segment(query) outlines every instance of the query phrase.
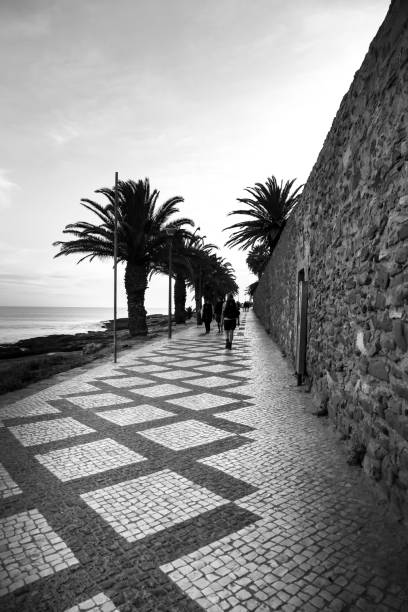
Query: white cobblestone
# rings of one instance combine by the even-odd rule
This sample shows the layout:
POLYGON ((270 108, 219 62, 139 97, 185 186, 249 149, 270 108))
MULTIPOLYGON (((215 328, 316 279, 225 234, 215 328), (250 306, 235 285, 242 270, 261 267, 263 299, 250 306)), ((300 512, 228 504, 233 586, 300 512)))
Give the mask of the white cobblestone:
POLYGON ((148 365, 144 364, 145 365, 131 366, 126 367, 127 370, 131 370, 135 372, 136 374, 153 373, 158 372, 171 371, 165 366, 163 366, 151 364, 148 365))
POLYGON ((203 410, 222 406, 236 402, 236 399, 233 399, 209 393, 200 393, 202 394, 188 395, 190 396, 170 400, 166 400, 167 402, 193 410, 203 410))
POLYGON ((160 397, 182 393, 185 393, 189 391, 188 389, 178 386, 170 384, 156 384, 155 386, 133 389, 132 393, 149 397, 153 398, 156 397, 160 397))
POLYGON ((81 495, 81 498, 105 520, 123 537, 130 543, 189 519, 229 502, 223 498, 177 474, 166 469, 162 471, 81 495))
POLYGON ((37 509, 19 513, 0 520, 0 540, 2 544, 0 550, 0 566, 3 577, 1 583, 1 589, 7 592, 12 592, 22 586, 35 581, 46 575, 53 574, 57 571, 68 568, 79 563, 71 551, 57 534, 53 531, 44 517, 37 509))
POLYGON ((187 381, 191 384, 204 387, 211 388, 225 386, 230 385, 234 382, 228 378, 217 376, 209 376, 211 377, 197 378, 187 381))
POLYGON ((173 450, 180 450, 206 444, 235 435, 229 432, 222 430, 201 422, 193 420, 184 421, 140 432, 140 435, 169 448, 173 450))
POLYGON ((126 465, 146 460, 145 458, 113 440, 107 438, 98 441, 57 450, 35 456, 37 460, 62 481, 67 481, 95 474, 126 465))
POLYGON ((68 417, 66 418, 60 418, 46 421, 42 421, 14 426, 8 428, 12 433, 20 442, 25 447, 47 443, 58 440, 70 438, 95 432, 95 430, 82 424, 73 418, 68 417))
POLYGON ((196 376, 197 374, 193 372, 190 372, 186 370, 169 370, 165 372, 154 373, 154 376, 168 380, 187 379, 196 376))
POLYGON ((133 400, 123 397, 117 395, 112 393, 101 393, 99 394, 84 396, 69 397, 69 401, 73 403, 81 408, 85 409, 89 409, 112 406, 128 403, 132 402, 133 400))
POLYGON ((105 383, 118 388, 127 388, 135 386, 148 384, 152 382, 151 379, 134 376, 129 377, 113 378, 105 378, 104 381, 105 383))
POLYGON ((85 610, 88 612, 119 612, 119 611, 111 600, 111 599, 101 592, 93 597, 79 603, 70 608, 65 610, 64 612, 81 612, 85 610))
POLYGON ((9 497, 20 494, 23 492, 14 481, 8 472, 2 464, 0 464, 0 499, 9 497))
POLYGON ((176 364, 178 368, 182 367, 183 368, 194 368, 205 364, 206 363, 201 360, 191 359, 186 359, 182 360, 176 362, 178 363, 176 364))
POLYGON ((97 413, 99 417, 106 419, 118 425, 123 426, 146 422, 174 416, 174 413, 162 409, 148 404, 140 404, 140 405, 108 411, 100 411, 97 413))

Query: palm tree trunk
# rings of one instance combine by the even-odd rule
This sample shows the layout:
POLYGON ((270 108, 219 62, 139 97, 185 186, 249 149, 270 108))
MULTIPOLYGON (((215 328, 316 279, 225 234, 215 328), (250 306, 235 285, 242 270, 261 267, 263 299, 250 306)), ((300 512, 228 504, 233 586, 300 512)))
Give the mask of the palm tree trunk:
POLYGON ((175 281, 174 286, 174 293, 175 315, 175 323, 185 323, 186 319, 186 312, 185 308, 186 300, 186 290, 185 279, 180 273, 176 273, 175 281))
POLYGON ((195 287, 195 297, 196 311, 196 315, 197 325, 201 325, 202 324, 201 313, 202 302, 201 295, 199 287, 195 287))
POLYGON ((128 325, 130 336, 147 335, 146 311, 144 305, 144 299, 147 286, 147 271, 145 265, 127 262, 125 274, 125 287, 127 296, 128 314, 128 325))

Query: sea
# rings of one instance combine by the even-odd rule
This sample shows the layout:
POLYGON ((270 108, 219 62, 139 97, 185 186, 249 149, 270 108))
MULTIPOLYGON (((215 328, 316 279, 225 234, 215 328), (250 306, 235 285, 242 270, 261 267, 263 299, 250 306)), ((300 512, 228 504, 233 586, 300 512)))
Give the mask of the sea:
MULTIPOLYGON (((12 307, 0 306, 0 344, 11 343, 24 339, 57 334, 72 334, 90 331, 99 331, 103 329, 102 322, 113 319, 113 308, 95 307, 22 307, 18 306, 12 307)), ((146 308, 148 314, 166 314, 166 308, 146 308)), ((127 308, 118 308, 117 317, 127 317, 127 308)))

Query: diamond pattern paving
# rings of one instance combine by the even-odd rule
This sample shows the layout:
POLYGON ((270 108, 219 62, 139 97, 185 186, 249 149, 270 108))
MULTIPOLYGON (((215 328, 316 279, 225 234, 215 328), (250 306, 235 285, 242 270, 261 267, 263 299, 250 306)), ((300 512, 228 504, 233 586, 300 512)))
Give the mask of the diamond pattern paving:
POLYGON ((211 377, 197 378, 187 381, 191 384, 199 386, 211 388, 224 386, 229 385, 233 382, 231 379, 223 377, 215 376, 209 376, 211 377))
POLYGON ((386 517, 374 498, 361 468, 347 465, 345 453, 326 420, 313 417, 309 397, 299 391, 281 353, 251 315, 241 317, 246 326, 232 351, 225 351, 222 335, 203 336, 194 325, 178 329, 171 342, 154 341, 119 354, 119 365, 108 362, 85 369, 79 376, 61 375, 59 382, 12 404, 4 397, 2 414, 17 420, 9 425, 42 444, 56 421, 68 434, 47 451, 31 446, 24 447, 6 426, 0 432, 0 494, 5 513, 0 533, 0 609, 15 612, 32 610, 126 612, 131 610, 261 612, 276 610, 283 612, 405 612, 408 608, 406 533, 401 525, 386 517), (228 379, 226 386, 197 390, 196 381, 228 379), (76 424, 89 428, 94 442, 84 444, 76 424), (158 397, 142 399, 141 392, 158 389, 158 397), (99 390, 103 383, 114 382, 109 393, 99 390), (132 386, 139 376, 144 384, 132 386))
POLYGON ((237 400, 209 393, 199 393, 201 394, 192 395, 170 400, 166 400, 167 402, 193 410, 203 410, 222 406, 236 402, 237 400))
POLYGON ((197 374, 193 372, 189 372, 185 370, 170 370, 166 372, 164 372, 154 373, 154 376, 168 380, 175 380, 179 379, 181 380, 190 378, 196 376, 197 374))
POLYGON ((157 384, 151 387, 139 388, 132 391, 134 393, 152 398, 178 394, 187 392, 189 390, 182 387, 170 384, 157 384))
POLYGON ((0 539, 1 543, 0 556, 1 579, 0 596, 4 595, 8 592, 12 592, 22 587, 54 573, 79 564, 72 552, 52 529, 44 517, 37 509, 27 511, 19 513, 0 520, 0 539))
POLYGON ((135 541, 201 514, 228 502, 223 498, 175 473, 167 469, 160 472, 102 489, 81 495, 82 499, 106 521, 124 538, 129 542, 135 541))
MULTIPOLYGON (((153 356, 149 357, 149 361, 156 363, 168 363, 170 360, 168 355, 155 355, 157 356, 153 356)), ((173 363, 178 360, 173 359, 175 358, 173 357, 171 357, 171 362, 173 363)))
POLYGON ((141 435, 151 440, 174 450, 181 450, 213 442, 234 435, 229 432, 225 431, 195 420, 189 420, 164 426, 158 427, 140 432, 141 435))
POLYGON ((169 371, 167 367, 158 365, 150 364, 149 365, 129 366, 126 367, 127 370, 131 370, 141 374, 148 373, 153 373, 158 372, 169 371))
POLYGON ((48 453, 36 455, 36 459, 58 478, 63 481, 67 481, 95 474, 126 465, 139 462, 145 460, 145 458, 112 440, 108 438, 103 440, 75 446, 69 448, 52 451, 48 453))
POLYGON ((23 446, 32 446, 82 435, 92 433, 96 430, 86 426, 74 419, 69 418, 63 418, 14 426, 8 428, 23 446))
POLYGON ((104 382, 112 386, 119 388, 126 388, 141 385, 147 384, 151 382, 149 379, 135 376, 130 377, 112 378, 108 378, 104 379, 104 382))
POLYGON ((123 426, 141 423, 165 418, 174 416, 174 413, 162 409, 148 404, 141 404, 141 405, 107 411, 102 411, 98 412, 98 416, 118 425, 123 426))
POLYGON ((216 364, 212 365, 204 365, 200 367, 200 371, 214 373, 230 373, 236 375, 235 373, 237 368, 237 364, 216 364))
POLYGON ((98 408, 108 406, 112 406, 132 402, 132 400, 112 393, 102 393, 93 395, 83 396, 70 397, 69 401, 82 408, 87 409, 98 408))
POLYGON ((187 359, 183 360, 177 361, 177 364, 176 364, 179 369, 181 367, 186 368, 192 368, 203 365, 205 363, 204 362, 200 360, 190 359, 187 359))

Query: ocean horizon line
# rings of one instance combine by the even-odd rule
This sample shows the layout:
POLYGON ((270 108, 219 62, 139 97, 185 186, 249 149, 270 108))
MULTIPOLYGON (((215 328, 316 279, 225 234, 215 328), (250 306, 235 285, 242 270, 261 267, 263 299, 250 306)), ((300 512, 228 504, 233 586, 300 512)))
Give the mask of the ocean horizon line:
MULTIPOLYGON (((104 329, 102 323, 113 319, 113 307, 55 306, 0 306, 0 344, 11 343, 30 338, 59 334, 73 334, 91 331, 100 331, 104 329)), ((147 316, 161 314, 166 315, 168 311, 167 307, 146 307, 147 316)), ((118 319, 127 317, 127 307, 118 307, 117 312, 118 319)))

